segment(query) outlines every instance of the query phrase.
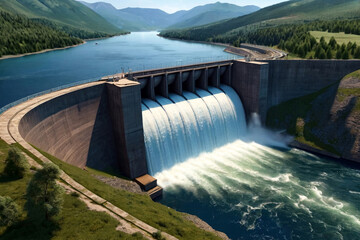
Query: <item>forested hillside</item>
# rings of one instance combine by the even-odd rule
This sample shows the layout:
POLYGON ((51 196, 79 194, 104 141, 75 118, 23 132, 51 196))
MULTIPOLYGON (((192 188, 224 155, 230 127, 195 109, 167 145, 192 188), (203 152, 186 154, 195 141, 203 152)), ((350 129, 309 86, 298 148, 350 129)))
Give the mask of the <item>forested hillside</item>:
POLYGON ((233 4, 221 3, 220 2, 198 6, 189 10, 183 10, 170 14, 167 13, 159 9, 141 8, 131 8, 117 9, 109 3, 101 2, 92 3, 82 2, 81 3, 90 8, 106 19, 109 22, 122 29, 126 29, 130 31, 141 31, 156 30, 168 28, 180 28, 196 26, 240 16, 254 12, 260 9, 259 7, 250 5, 241 7, 233 4))
POLYGON ((231 36, 233 39, 244 31, 277 26, 291 23, 295 24, 318 20, 347 19, 360 18, 360 1, 356 0, 291 0, 265 8, 251 14, 228 20, 198 27, 174 31, 163 32, 161 35, 190 40, 211 41, 220 37, 227 37, 231 36))
POLYGON ((305 24, 293 24, 276 27, 261 29, 255 31, 243 32, 239 33, 235 38, 223 36, 212 39, 217 42, 231 42, 234 46, 239 47, 241 43, 251 43, 260 45, 275 46, 279 48, 302 58, 329 59, 335 58, 339 59, 360 58, 360 47, 354 42, 348 41, 347 43, 339 44, 333 36, 327 43, 323 37, 318 41, 310 33, 310 31, 319 31, 335 33, 343 32, 346 34, 360 34, 360 20, 334 20, 332 21, 318 21, 305 24))
POLYGON ((325 41, 325 38, 321 38, 321 32, 317 42, 317 40, 309 31, 321 31, 329 35, 327 32, 334 33, 353 34, 360 35, 360 1, 346 0, 330 0, 326 1, 322 0, 296 0, 278 4, 258 11, 249 15, 210 25, 182 30, 165 31, 160 34, 165 37, 187 40, 195 40, 215 42, 228 43, 238 47, 242 43, 249 43, 270 46, 275 46, 290 53, 296 57, 305 58, 327 59, 335 58, 339 59, 360 58, 360 48, 357 43, 350 38, 347 42, 339 44, 334 37, 329 40, 325 41))
POLYGON ((13 1, 5 0, 0 0, 0 9, 1 9, 10 13, 23 15, 31 19, 38 18, 49 20, 59 25, 64 25, 92 32, 100 32, 110 34, 114 34, 120 32, 118 28, 112 25, 99 15, 82 4, 74 0, 11 0, 13 1))
POLYGON ((82 40, 72 37, 67 34, 35 22, 22 16, 14 15, 0 11, 0 57, 3 55, 10 55, 27 53, 40 51, 46 49, 59 48, 82 43, 82 40))

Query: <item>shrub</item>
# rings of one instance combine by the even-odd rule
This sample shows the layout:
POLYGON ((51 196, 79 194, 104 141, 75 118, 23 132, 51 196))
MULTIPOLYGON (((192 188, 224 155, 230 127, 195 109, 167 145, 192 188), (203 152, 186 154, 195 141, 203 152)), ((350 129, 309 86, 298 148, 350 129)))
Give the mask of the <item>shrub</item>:
POLYGON ((23 178, 25 175, 29 168, 29 164, 28 164, 26 159, 19 149, 12 147, 8 152, 8 156, 5 161, 6 166, 5 167, 4 171, 4 175, 11 178, 23 178))
MULTIPOLYGON (((45 164, 43 169, 39 170, 33 177, 29 183, 27 190, 27 206, 31 213, 31 210, 38 210, 44 213, 44 215, 47 220, 51 217, 56 215, 60 213, 61 208, 63 200, 64 189, 56 183, 60 176, 60 171, 58 167, 53 164, 45 164)), ((36 214, 40 214, 37 211, 36 214)))
POLYGON ((17 222, 21 214, 19 209, 21 209, 19 207, 10 197, 6 196, 5 197, 1 196, 0 197, 0 227, 9 226, 10 226, 17 222))
POLYGON ((161 232, 162 231, 158 231, 154 233, 152 233, 152 237, 155 239, 160 240, 165 240, 164 236, 163 238, 161 232))

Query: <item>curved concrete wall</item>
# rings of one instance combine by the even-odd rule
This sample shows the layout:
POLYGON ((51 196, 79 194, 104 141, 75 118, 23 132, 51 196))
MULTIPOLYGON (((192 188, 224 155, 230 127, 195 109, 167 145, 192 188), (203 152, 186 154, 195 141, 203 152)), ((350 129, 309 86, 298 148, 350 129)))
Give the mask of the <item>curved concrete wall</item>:
POLYGON ((87 166, 98 169, 110 171, 114 169, 118 169, 118 164, 112 125, 108 108, 107 93, 105 84, 101 84, 93 87, 88 87, 72 92, 66 94, 50 100, 36 107, 27 113, 21 120, 19 126, 19 132, 26 141, 66 162, 79 167, 87 166))

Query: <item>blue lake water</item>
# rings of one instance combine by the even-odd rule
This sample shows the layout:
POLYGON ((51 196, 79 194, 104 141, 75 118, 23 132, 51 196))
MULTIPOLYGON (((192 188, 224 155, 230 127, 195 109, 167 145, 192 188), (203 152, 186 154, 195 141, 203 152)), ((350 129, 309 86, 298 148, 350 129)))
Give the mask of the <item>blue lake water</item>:
POLYGON ((121 36, 100 40, 90 41, 83 45, 73 48, 18 58, 0 60, 0 108, 5 105, 32 94, 60 86, 88 79, 96 78, 117 73, 131 69, 132 71, 155 68, 164 67, 227 59, 229 58, 240 57, 224 52, 224 47, 204 44, 170 40, 158 37, 156 32, 146 32, 144 33, 133 33, 129 35, 121 36))

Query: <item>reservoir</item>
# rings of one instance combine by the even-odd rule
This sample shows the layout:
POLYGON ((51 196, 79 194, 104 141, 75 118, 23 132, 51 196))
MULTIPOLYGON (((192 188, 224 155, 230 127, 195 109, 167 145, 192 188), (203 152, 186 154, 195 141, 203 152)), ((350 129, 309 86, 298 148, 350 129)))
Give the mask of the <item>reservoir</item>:
POLYGON ((0 60, 0 108, 21 98, 46 90, 60 86, 89 79, 98 78, 115 73, 167 67, 181 65, 237 58, 238 56, 224 52, 224 47, 206 44, 178 41, 165 39, 157 36, 157 32, 142 32, 100 40, 88 41, 87 43, 77 47, 18 58, 0 60))

